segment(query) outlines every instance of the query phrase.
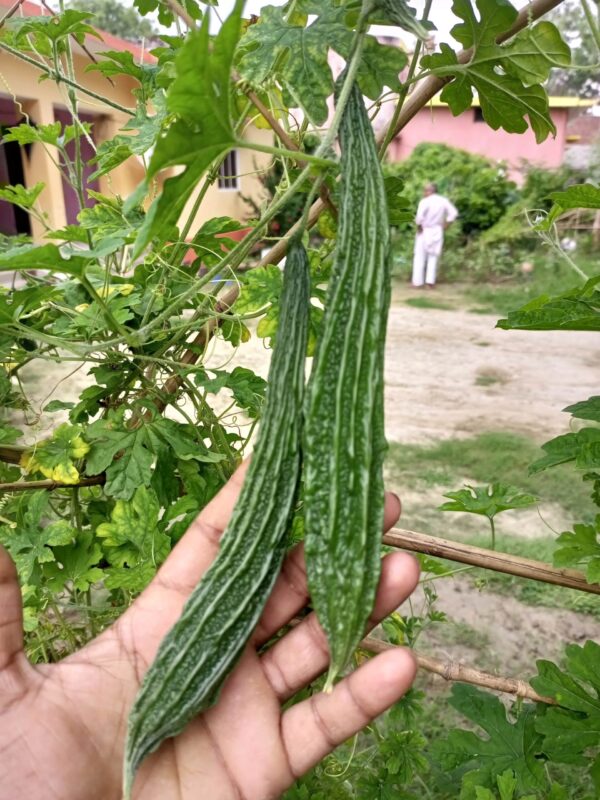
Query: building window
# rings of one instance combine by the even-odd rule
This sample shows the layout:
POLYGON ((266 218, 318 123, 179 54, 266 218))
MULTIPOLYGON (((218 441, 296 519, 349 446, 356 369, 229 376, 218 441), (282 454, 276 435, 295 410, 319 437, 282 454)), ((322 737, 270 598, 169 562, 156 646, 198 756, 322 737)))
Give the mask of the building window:
POLYGON ((474 122, 485 122, 483 114, 481 107, 478 106, 474 108, 474 122))
POLYGON ((237 190, 239 187, 238 173, 237 156, 237 150, 234 149, 229 152, 222 163, 219 170, 218 186, 220 189, 231 190, 237 190))

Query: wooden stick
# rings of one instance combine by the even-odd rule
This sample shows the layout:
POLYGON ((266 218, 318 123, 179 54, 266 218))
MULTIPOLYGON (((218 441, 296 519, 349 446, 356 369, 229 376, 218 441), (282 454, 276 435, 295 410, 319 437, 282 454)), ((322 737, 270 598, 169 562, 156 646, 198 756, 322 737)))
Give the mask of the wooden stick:
MULTIPOLYGON (((515 695, 521 698, 552 705, 556 705, 556 701, 552 698, 539 695, 526 681, 515 678, 498 676, 452 661, 442 661, 415 651, 413 651, 419 666, 429 672, 439 675, 447 681, 467 683, 501 692, 515 695)), ((398 646, 367 636, 360 644, 361 648, 375 654, 394 649, 398 646)))
POLYGON ((46 490, 50 491, 63 488, 74 488, 101 485, 105 484, 106 476, 104 474, 96 476, 82 479, 74 484, 67 484, 60 482, 49 480, 28 481, 28 482, 23 481, 7 483, 0 483, 0 494, 39 490, 46 490))
POLYGON ((395 528, 383 536, 383 542, 390 546, 471 565, 494 571, 600 595, 600 583, 589 584, 583 573, 573 569, 555 567, 546 563, 532 560, 513 555, 486 549, 417 532, 395 528))

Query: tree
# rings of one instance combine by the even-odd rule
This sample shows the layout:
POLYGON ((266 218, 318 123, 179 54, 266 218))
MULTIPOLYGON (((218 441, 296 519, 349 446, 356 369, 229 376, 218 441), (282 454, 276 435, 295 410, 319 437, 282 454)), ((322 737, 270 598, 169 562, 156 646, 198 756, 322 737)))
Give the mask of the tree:
POLYGON ((125 6, 120 0, 70 0, 69 7, 84 11, 88 11, 94 14, 93 25, 99 29, 120 37, 127 40, 136 42, 145 39, 150 39, 157 36, 158 32, 150 20, 142 18, 134 8, 125 6))
POLYGON ((595 23, 596 31, 593 31, 579 0, 571 0, 557 7, 548 18, 559 28, 563 37, 571 47, 575 64, 580 67, 589 67, 589 69, 553 69, 547 85, 548 94, 553 95, 573 95, 589 98, 596 98, 600 96, 600 85, 598 65, 600 61, 600 48, 596 37, 600 24, 600 0, 593 0, 589 4, 592 18, 596 16, 595 23))

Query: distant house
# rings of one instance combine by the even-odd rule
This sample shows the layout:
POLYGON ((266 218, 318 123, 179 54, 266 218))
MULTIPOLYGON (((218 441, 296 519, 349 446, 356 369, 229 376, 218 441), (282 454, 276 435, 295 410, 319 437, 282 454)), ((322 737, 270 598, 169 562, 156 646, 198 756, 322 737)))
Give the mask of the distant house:
POLYGON ((405 160, 419 143, 425 142, 442 143, 507 163, 511 179, 520 181, 524 162, 551 168, 559 167, 564 162, 567 139, 567 126, 571 118, 579 111, 592 106, 595 101, 568 97, 550 97, 550 110, 557 132, 555 137, 550 136, 539 145, 531 129, 520 135, 512 134, 502 130, 494 131, 485 122, 478 102, 474 101, 474 106, 456 118, 449 108, 438 96, 429 104, 418 112, 416 116, 390 145, 388 158, 392 161, 405 160))
MULTIPOLYGON (((38 200, 38 207, 48 216, 48 223, 53 229, 77 222, 78 204, 74 191, 63 179, 53 163, 57 156, 52 147, 35 144, 21 148, 15 143, 2 143, 2 136, 11 127, 27 121, 33 124, 43 125, 59 121, 67 125, 71 120, 65 89, 51 80, 39 81, 39 70, 0 49, 0 184, 20 184, 30 187, 41 181, 46 185, 38 200)), ((206 219, 215 216, 230 216, 243 221, 248 215, 248 207, 243 197, 252 197, 257 203, 262 199, 263 187, 255 173, 271 161, 268 155, 244 149, 230 153, 222 167, 220 177, 209 190, 191 232, 206 219)), ((93 157, 96 146, 117 134, 129 116, 104 104, 79 91, 78 96, 81 120, 92 123, 91 143, 84 136, 80 139, 82 155, 87 162, 93 157)), ((138 84, 127 75, 112 76, 112 83, 98 71, 85 72, 91 57, 73 42, 75 75, 78 83, 126 108, 134 108, 135 100, 132 92, 138 84)), ((85 166, 86 187, 109 195, 128 196, 145 176, 142 161, 136 157, 129 159, 109 175, 90 182, 87 178, 94 172, 95 166, 90 163, 85 166)), ((0 200, 0 233, 11 235, 19 233, 31 234, 37 240, 41 240, 44 232, 38 220, 0 200)), ((106 50, 130 51, 138 63, 154 63, 154 57, 143 47, 103 32, 103 42, 90 36, 84 44, 93 55, 106 50)), ((272 133, 249 125, 245 139, 272 145, 272 133)), ((50 13, 42 6, 25 0, 17 12, 26 16, 39 16, 50 13)), ((14 0, 0 0, 0 17, 14 6, 14 0)), ((88 197, 85 202, 92 206, 94 200, 88 197)))

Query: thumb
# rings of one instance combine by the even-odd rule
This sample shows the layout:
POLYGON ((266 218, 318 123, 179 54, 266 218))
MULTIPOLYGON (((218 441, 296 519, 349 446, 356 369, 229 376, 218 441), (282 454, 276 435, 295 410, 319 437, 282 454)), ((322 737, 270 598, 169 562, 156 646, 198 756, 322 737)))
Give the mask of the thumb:
POLYGON ((8 667, 15 658, 23 649, 23 621, 21 592, 19 586, 16 568, 6 550, 0 544, 0 671, 8 667))

